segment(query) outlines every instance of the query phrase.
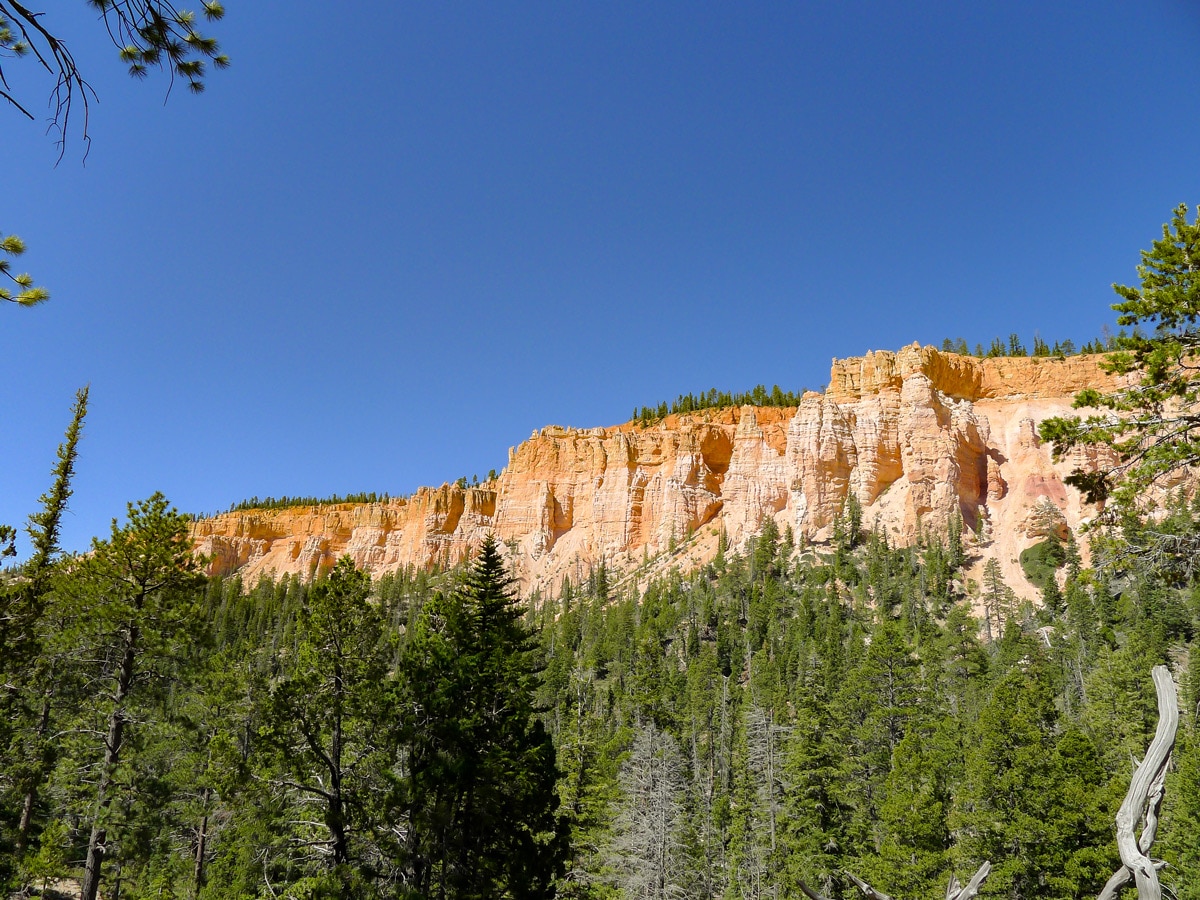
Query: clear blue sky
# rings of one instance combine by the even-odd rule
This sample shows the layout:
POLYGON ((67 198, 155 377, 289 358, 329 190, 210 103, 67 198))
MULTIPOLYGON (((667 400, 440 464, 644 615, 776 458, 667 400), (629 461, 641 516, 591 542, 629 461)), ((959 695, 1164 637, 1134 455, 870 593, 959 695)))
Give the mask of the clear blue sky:
MULTIPOLYGON (((182 510, 212 511, 248 496, 405 491, 504 466, 507 449, 544 424, 605 425, 689 389, 822 386, 831 357, 962 336, 973 345, 1010 332, 1083 342, 1112 320, 1110 283, 1135 281, 1135 264, 1178 202, 1200 203, 1200 7, 1191 1, 1016 3, 1012 2, 353 4, 228 0, 228 17, 210 29, 234 59, 199 98, 177 89, 164 106, 165 80, 130 81, 82 0, 71 0, 45 18, 67 35, 97 92, 87 164, 76 141, 60 164, 42 126, 5 114, 3 232, 19 233, 31 248, 21 262, 54 294, 40 309, 0 308, 0 522, 22 524, 44 490, 75 388, 90 383, 92 403, 64 545, 79 550, 131 501, 162 489, 182 510)), ((14 87, 39 106, 51 86, 10 61, 14 87)))

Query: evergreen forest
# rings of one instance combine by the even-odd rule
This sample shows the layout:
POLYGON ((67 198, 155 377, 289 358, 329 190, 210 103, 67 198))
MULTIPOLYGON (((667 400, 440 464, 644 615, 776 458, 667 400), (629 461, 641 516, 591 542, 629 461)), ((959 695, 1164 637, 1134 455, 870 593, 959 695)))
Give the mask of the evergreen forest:
MULTIPOLYGON (((630 421, 643 427, 662 421, 670 415, 684 415, 709 409, 722 409, 747 405, 762 407, 798 407, 806 390, 786 391, 775 385, 769 390, 760 383, 749 391, 739 392, 720 391, 714 387, 706 391, 678 395, 673 401, 635 408, 630 421)), ((944 338, 940 346, 941 351, 980 358, 1025 357, 1064 359, 1069 356, 1098 354, 1116 351, 1130 344, 1131 338, 1144 337, 1136 328, 1132 336, 1122 329, 1116 335, 1107 332, 1102 336, 1079 346, 1069 339, 1049 344, 1035 333, 1031 351, 1027 349, 1018 334, 1012 332, 1006 341, 997 336, 986 349, 980 342, 972 350, 964 338, 944 338)), ((309 498, 275 501, 270 498, 261 502, 257 498, 235 505, 232 509, 244 509, 275 503, 286 506, 304 503, 339 502, 337 497, 328 500, 313 500, 309 498)))
MULTIPOLYGON (((870 898, 1115 898, 1124 884, 1142 899, 1200 900, 1200 494, 1187 474, 1200 465, 1200 345, 1199 225, 1181 205, 1138 267, 1140 287, 1118 286, 1118 325, 1132 327, 1101 365, 1128 380, 1109 395, 1085 389, 1075 401, 1092 414, 1044 419, 1038 430, 1057 455, 1091 445, 1115 450, 1111 467, 1076 471, 1066 480, 1104 510, 1086 532, 1086 558, 1069 529, 1050 528, 1020 559, 1039 604, 1005 582, 985 529, 972 535, 958 515, 905 548, 867 527, 852 495, 825 542, 811 545, 767 517, 746 545, 735 548, 718 532, 716 557, 690 573, 656 566, 620 573, 600 565, 549 592, 519 597, 500 543, 488 536, 473 559, 450 571, 403 570, 373 579, 346 557, 318 580, 206 578, 189 536, 189 521, 159 493, 135 504, 87 554, 64 554, 59 546, 89 395, 81 389, 39 510, 28 521, 31 557, 0 574, 0 897, 483 900, 487 898, 680 898, 845 900, 860 890, 870 898), (1163 743, 1168 696, 1182 712, 1173 744, 1163 743)), ((14 528, 0 525, 0 558, 16 556, 14 528)))
MULTIPOLYGON (((670 565, 680 545, 628 572, 597 563, 547 589, 520 593, 509 546, 490 535, 459 566, 369 574, 345 556, 317 577, 211 578, 190 536, 194 518, 157 493, 136 502, 82 553, 61 547, 90 393, 81 388, 19 559, 17 528, 0 529, 0 900, 924 900, 1200 899, 1200 212, 1180 204, 1138 265, 1138 286, 1115 285, 1118 331, 1089 341, 944 338, 942 350, 979 358, 1099 356, 1112 391, 1081 390, 1072 414, 1036 424, 1056 460, 1083 460, 1066 481, 1096 513, 1074 534, 1048 500, 1038 541, 1019 556, 1027 584, 1008 584, 979 510, 963 507, 904 547, 870 526, 852 493, 823 541, 810 541, 768 516, 738 545, 705 524, 715 557, 687 572, 670 565), (1166 690, 1180 712, 1169 751, 1162 739, 1166 690)), ((962 111, 984 110, 992 132, 1062 139, 1123 90, 1111 77, 1081 105, 1042 88, 1070 80, 1030 66, 1038 96, 993 92, 1008 81, 1002 15, 972 23, 971 42, 906 23, 905 37, 935 34, 913 91, 883 15, 861 34, 807 8, 798 19, 653 11, 634 22, 505 10, 478 33, 408 15, 401 30, 383 13, 330 17, 320 54, 305 19, 267 8, 262 34, 289 41, 247 69, 271 76, 237 90, 255 106, 224 106, 195 130, 142 139, 119 118, 109 181, 41 199, 36 231, 62 230, 61 258, 87 274, 106 320, 74 312, 41 360, 14 363, 13 396, 27 394, 87 342, 123 367, 95 373, 183 410, 233 405, 216 385, 185 392, 174 370, 221 339, 333 349, 298 366, 307 376, 356 369, 376 419, 420 392, 467 398, 485 378, 496 397, 551 380, 544 347, 612 369, 663 347, 776 346, 736 333, 748 310, 789 340, 829 307, 851 328, 856 311, 935 303, 940 269, 968 289, 995 276, 973 253, 1009 258, 1003 205, 1020 212, 1019 239, 1037 236, 1025 193, 990 202, 979 169, 1042 173, 1038 157, 989 138, 983 157, 956 141, 984 134, 962 111), (999 224, 969 233, 970 251, 910 211, 942 208, 936 186, 910 156, 999 224), (245 305, 256 284, 277 285, 270 319, 233 319, 217 294, 245 305), (972 79, 927 64, 963 46, 990 76, 972 79), (380 236, 396 246, 380 276, 362 274, 380 236), (845 109, 886 139, 859 140, 840 123, 845 109), (94 244, 116 260, 114 286, 85 254, 94 244), (175 301, 203 311, 156 335, 175 301), (897 260, 917 248, 934 249, 917 277, 897 260), (125 359, 164 360, 152 386, 125 359), (588 326, 559 334, 545 323, 565 311, 588 326), (946 141, 923 111, 955 109, 946 141), (1036 112, 1035 129, 1003 116, 1005 105, 1036 112), (466 371, 461 394, 436 381, 449 369, 466 371), (387 372, 400 397, 391 407, 373 372, 387 372), (146 296, 162 307, 149 318, 123 295, 146 296), (841 303, 853 291, 878 293, 875 306, 841 303), (257 134, 299 135, 282 153, 257 134), (82 209, 103 210, 98 241, 82 209), (610 359, 607 334, 632 349, 610 359), (729 67, 748 47, 754 71, 729 67), (649 272, 651 290, 620 287, 649 272), (881 191, 897 171, 906 193, 881 191), (906 156, 862 156, 888 144, 906 156), (845 197, 870 196, 869 217, 845 197), (521 367, 538 379, 505 383, 521 367), (986 32, 990 57, 972 50, 986 32)), ((100 95, 75 62, 75 28, 13 0, 0 0, 0 100, 53 135, 60 162, 71 139, 88 152, 90 111, 100 95), (20 59, 51 77, 45 111, 24 105, 20 59)), ((87 0, 87 13, 135 80, 156 72, 194 94, 231 61, 207 29, 226 14, 221 0, 202 0, 199 15, 159 0, 87 0)), ((799 406, 805 393, 762 384, 742 393, 712 389, 633 409, 631 429, 711 408, 799 406)), ((50 290, 13 266, 27 250, 22 238, 0 230, 0 308, 42 306, 50 290)), ((333 397, 262 370, 236 387, 299 396, 305 428, 333 397)), ((373 493, 247 498, 230 511, 399 500, 373 493)), ((202 433, 205 421, 154 417, 126 443, 202 433)))
MULTIPOLYGON (((345 559, 315 584, 292 577, 250 585, 198 575, 185 521, 159 494, 137 505, 87 557, 35 558, 6 577, 0 785, 0 873, 8 895, 34 896, 64 877, 90 897, 340 897, 798 898, 805 886, 832 900, 856 895, 848 871, 898 899, 932 896, 991 861, 980 897, 1071 898, 1094 896, 1119 866, 1113 819, 1158 721, 1150 668, 1168 664, 1181 688, 1182 723, 1155 846, 1169 897, 1200 898, 1200 652, 1200 585, 1184 561, 1139 554, 1136 526, 1094 546, 1095 567, 1085 568, 1073 540, 1046 556, 1058 578, 1044 581, 1045 607, 1015 604, 1010 586, 966 581, 962 568, 980 549, 959 524, 902 549, 847 515, 828 544, 804 546, 769 520, 742 553, 725 546, 703 569, 637 582, 597 567, 552 595, 516 599, 499 544, 489 540, 475 559, 456 572, 403 571, 371 579, 345 559)), ((70 431, 43 511, 30 525, 47 550, 74 454, 70 431)), ((1200 535, 1200 507, 1179 497, 1154 531, 1200 535)))

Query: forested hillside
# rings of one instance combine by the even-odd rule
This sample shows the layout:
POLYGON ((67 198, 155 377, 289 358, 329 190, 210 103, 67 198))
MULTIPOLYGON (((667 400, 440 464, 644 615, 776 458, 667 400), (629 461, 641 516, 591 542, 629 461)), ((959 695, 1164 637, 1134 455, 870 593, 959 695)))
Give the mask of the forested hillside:
MULTIPOLYGON (((797 897, 801 879, 831 899, 852 896, 846 869, 899 899, 941 895, 952 871, 965 881, 985 859, 994 864, 982 896, 1066 898, 1094 896, 1117 867, 1113 817, 1158 720, 1149 670, 1169 664, 1182 691, 1183 722, 1155 850, 1170 863, 1160 877, 1180 900, 1200 897, 1200 761, 1194 711, 1200 695, 1200 589, 1185 572, 1140 562, 1133 531, 1124 543, 1096 547, 1100 568, 1084 569, 1069 545, 1044 610, 1000 606, 990 642, 968 599, 981 589, 960 576, 970 552, 956 529, 902 550, 846 520, 829 544, 801 547, 769 522, 744 555, 724 550, 704 569, 637 587, 597 567, 584 582, 514 607, 494 543, 465 572, 401 572, 372 582, 346 562, 320 582, 199 580, 182 554, 184 523, 157 498, 135 508, 130 522, 57 577, 19 667, 6 663, 0 856, 9 889, 59 876, 83 877, 89 850, 104 897, 722 897, 797 897)), ((1181 501, 1158 530, 1197 534, 1197 508, 1181 501)))
MULTIPOLYGON (((373 580, 347 555, 313 581, 204 577, 187 517, 154 493, 81 556, 62 555, 58 542, 89 392, 81 390, 40 511, 29 518, 33 556, 0 576, 0 893, 104 898, 595 898, 844 899, 860 887, 872 898, 1110 898, 1135 878, 1139 900, 1200 900, 1200 489, 1200 376, 1196 375, 1200 289, 1193 276, 1200 229, 1183 206, 1139 266, 1141 289, 1119 286, 1118 323, 1136 330, 1102 365, 1125 380, 1107 395, 1088 387, 1076 401, 1097 413, 1044 419, 1039 432, 1056 450, 1110 448, 1109 465, 1077 468, 1067 480, 1097 504, 1086 568, 1074 533, 1049 500, 1033 509, 1038 542, 1019 559, 1041 602, 1021 601, 991 551, 979 583, 970 578, 987 535, 964 528, 960 508, 901 547, 848 493, 822 542, 808 542, 766 515, 737 553, 714 524, 715 557, 685 574, 671 567, 677 547, 622 573, 596 564, 585 577, 518 599, 509 564, 520 548, 487 535, 471 560, 448 572, 407 566, 373 580)), ((0 556, 13 556, 14 529, 0 529, 0 556)))
MULTIPOLYGON (((1081 571, 1076 557, 1066 563, 1064 590, 1052 608, 1008 614, 997 640, 985 644, 956 577, 963 549, 933 535, 920 547, 895 550, 880 537, 843 530, 832 546, 800 551, 767 528, 746 557, 724 557, 693 577, 656 582, 641 597, 613 599, 602 573, 542 610, 548 665, 544 690, 565 780, 560 792, 575 835, 569 894, 580 896, 795 897, 802 878, 830 898, 857 894, 841 874, 848 868, 880 890, 899 897, 941 896, 951 871, 966 880, 985 859, 994 863, 983 896, 1094 897, 1118 865, 1113 817, 1129 783, 1133 758, 1143 756, 1157 720, 1150 668, 1165 661, 1175 667, 1189 712, 1195 708, 1200 667, 1188 653, 1200 611, 1195 590, 1136 566, 1081 571)), ((1168 786, 1160 848, 1171 864, 1162 878, 1182 898, 1195 896, 1200 875, 1200 789, 1196 777, 1195 720, 1188 712, 1186 738, 1168 786)), ((1192 513, 1180 509, 1170 526, 1193 529, 1192 513)))

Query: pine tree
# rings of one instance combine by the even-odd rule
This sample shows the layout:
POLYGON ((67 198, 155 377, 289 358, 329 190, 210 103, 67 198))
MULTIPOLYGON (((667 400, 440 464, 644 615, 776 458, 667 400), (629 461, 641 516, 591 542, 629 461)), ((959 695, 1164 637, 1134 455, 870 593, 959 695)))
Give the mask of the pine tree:
MULTIPOLYGON (((1173 887, 1175 895, 1181 900, 1200 900, 1200 797, 1200 732, 1197 728, 1196 715, 1185 707, 1174 759, 1175 772, 1167 777, 1166 796, 1167 800, 1160 840, 1162 856, 1172 865, 1162 876, 1164 883, 1173 887)), ((1191 653, 1195 656, 1199 653, 1194 646, 1191 653)))
POLYGON ((1114 305, 1121 326, 1134 326, 1134 334, 1112 342, 1102 368, 1115 375, 1136 375, 1138 381, 1106 394, 1091 388, 1076 395, 1074 406, 1103 410, 1088 417, 1053 417, 1038 426, 1042 440, 1053 443, 1056 459, 1076 444, 1108 446, 1117 451, 1116 465, 1093 472, 1076 470, 1067 480, 1094 502, 1114 491, 1118 507, 1140 509, 1145 487, 1171 472, 1200 462, 1200 415, 1197 411, 1200 386, 1194 363, 1200 344, 1200 265, 1200 212, 1193 223, 1187 221, 1188 206, 1180 204, 1149 250, 1142 251, 1138 272, 1140 287, 1112 285, 1122 300, 1114 305), (1153 329, 1149 336, 1140 331, 1141 325, 1153 329))
POLYGON ((987 859, 994 865, 984 894, 1026 898, 1059 897, 1049 881, 1061 872, 1066 854, 1061 842, 1073 811, 1062 808, 1063 778, 1059 761, 1045 750, 1056 730, 1057 712, 1037 645, 1014 636, 1012 656, 1020 656, 1011 671, 1000 679, 967 737, 964 781, 956 792, 950 824, 957 837, 954 853, 959 868, 972 869, 987 859))
POLYGON ((193 594, 200 579, 188 532, 188 518, 169 506, 165 497, 158 493, 128 508, 128 523, 120 528, 114 519, 109 540, 93 542, 91 553, 79 562, 55 597, 56 613, 71 625, 60 638, 84 673, 90 693, 76 731, 86 743, 77 749, 76 764, 84 766, 94 787, 84 818, 89 827, 81 900, 95 900, 104 874, 104 863, 129 835, 134 796, 143 785, 131 779, 130 751, 136 751, 142 729, 137 709, 170 684, 182 653, 197 624, 197 610, 193 594))
MULTIPOLYGON (((18 862, 26 851, 35 825, 39 793, 55 762, 55 742, 51 739, 56 681, 61 674, 45 650, 45 638, 55 630, 45 623, 45 608, 60 553, 58 541, 62 518, 70 497, 79 440, 87 410, 88 391, 86 387, 77 392, 71 423, 59 448, 50 490, 41 497, 42 510, 30 517, 29 531, 34 553, 21 570, 21 579, 0 586, 0 683, 5 687, 0 693, 0 781, 0 809, 19 804, 11 858, 18 862)), ((0 851, 7 850, 8 837, 0 824, 0 851)), ((5 881, 7 865, 0 861, 0 886, 5 881)), ((0 823, 8 816, 0 815, 0 823)))
POLYGON ((836 739, 835 719, 817 676, 813 673, 805 678, 802 705, 798 708, 794 728, 786 749, 785 776, 789 789, 785 797, 785 812, 781 826, 781 840, 784 852, 784 879, 792 895, 800 895, 800 881, 819 885, 826 897, 832 896, 831 874, 841 868, 847 849, 847 814, 839 802, 845 765, 845 749, 836 739))
MULTIPOLYGON (((368 601, 370 577, 356 570, 350 557, 341 558, 326 579, 314 584, 299 612, 296 654, 285 675, 272 686, 261 734, 267 753, 260 777, 272 784, 288 807, 296 810, 296 819, 314 824, 300 827, 290 840, 307 851, 290 856, 303 876, 318 879, 328 874, 329 889, 347 900, 364 894, 363 868, 371 865, 372 852, 358 843, 372 824, 370 816, 386 789, 383 773, 390 769, 385 700, 386 675, 392 654, 376 607, 368 601)), ((376 852, 375 868, 384 853, 376 852)))
POLYGON ((990 642, 1002 633, 1008 602, 1009 590, 1003 579, 999 562, 994 556, 986 561, 983 576, 982 597, 984 612, 984 626, 987 639, 990 642))
POLYGON ((43 608, 52 566, 59 552, 58 540, 62 516, 72 492, 71 483, 74 473, 78 444, 87 410, 89 389, 85 387, 78 392, 72 410, 72 421, 58 450, 58 460, 52 472, 53 480, 51 489, 40 498, 42 511, 31 516, 28 529, 33 545, 33 555, 22 568, 22 579, 17 583, 0 587, 0 664, 6 669, 17 670, 38 653, 37 623, 43 608))
POLYGON ((963 522, 961 511, 956 507, 953 511, 948 524, 947 537, 947 562, 951 571, 956 571, 962 568, 966 560, 962 537, 963 531, 963 522))
POLYGON ((834 705, 840 720, 835 731, 836 738, 846 749, 846 759, 837 792, 841 805, 849 811, 850 839, 845 849, 850 855, 873 852, 877 843, 874 832, 893 755, 917 712, 920 699, 918 665, 895 620, 881 616, 873 631, 870 644, 857 662, 844 677, 834 705))
POLYGON ((555 753, 552 742, 535 713, 534 698, 542 665, 531 634, 525 627, 496 542, 488 536, 463 582, 452 593, 434 598, 424 608, 401 659, 398 692, 401 738, 408 760, 403 816, 407 825, 404 848, 410 888, 427 897, 484 898, 502 896, 537 898, 551 896, 567 850, 562 828, 555 815, 557 806, 555 753))
POLYGON ((868 882, 892 894, 907 897, 929 896, 942 886, 943 875, 949 864, 948 852, 950 840, 946 819, 947 791, 945 771, 926 747, 929 737, 914 731, 905 736, 892 753, 891 769, 884 784, 877 822, 878 836, 878 854, 861 863, 861 873, 868 882))

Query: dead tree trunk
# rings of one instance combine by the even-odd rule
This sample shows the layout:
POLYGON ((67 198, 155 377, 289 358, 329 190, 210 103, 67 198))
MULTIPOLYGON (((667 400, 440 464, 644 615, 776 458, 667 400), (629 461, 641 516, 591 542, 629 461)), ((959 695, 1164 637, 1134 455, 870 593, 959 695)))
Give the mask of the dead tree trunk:
MULTIPOLYGON (((1117 842, 1122 865, 1110 878, 1096 900, 1113 900, 1131 880, 1137 885, 1138 900, 1161 900, 1162 892, 1157 873, 1166 864, 1149 856, 1156 834, 1165 787, 1165 779, 1178 728, 1178 702, 1174 683, 1167 666, 1157 666, 1151 671, 1157 694, 1159 720, 1145 759, 1136 767, 1129 789, 1116 817, 1117 842), (1144 820, 1140 836, 1134 835, 1137 824, 1144 820)), ((990 871, 990 862, 985 862, 964 888, 952 874, 945 900, 973 900, 990 871)), ((848 876, 869 900, 893 900, 889 896, 876 890, 848 871, 848 876)), ((800 888, 810 900, 827 900, 801 880, 800 888)))
POLYGON ((1161 900, 1162 893, 1157 874, 1164 863, 1150 859, 1149 853, 1156 835, 1159 814, 1163 798, 1165 778, 1178 729, 1178 706, 1175 685, 1166 666, 1157 666, 1151 671, 1157 694, 1159 721, 1145 758, 1136 768, 1129 789, 1116 817, 1117 843, 1122 865, 1109 880, 1098 896, 1098 900, 1113 900, 1130 879, 1136 883, 1139 900, 1161 900), (1136 825, 1145 819, 1140 838, 1135 836, 1136 825))
MULTIPOLYGON (((985 861, 966 886, 962 886, 954 875, 950 877, 945 900, 974 900, 983 882, 991 871, 991 863, 985 861)), ((850 872, 845 873, 869 900, 893 900, 890 896, 875 889, 850 872)), ((799 884, 801 889, 810 900, 827 900, 801 880, 799 884)))

